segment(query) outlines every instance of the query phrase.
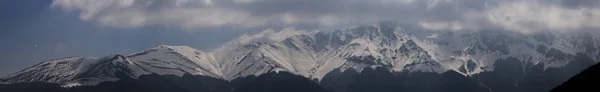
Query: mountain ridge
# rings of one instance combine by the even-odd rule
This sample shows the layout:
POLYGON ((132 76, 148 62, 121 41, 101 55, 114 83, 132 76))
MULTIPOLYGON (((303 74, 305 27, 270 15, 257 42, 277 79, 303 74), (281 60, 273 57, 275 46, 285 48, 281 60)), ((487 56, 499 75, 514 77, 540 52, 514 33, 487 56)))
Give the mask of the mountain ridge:
POLYGON ((113 55, 101 58, 87 57, 78 57, 49 60, 0 79, 0 83, 6 84, 11 83, 40 81, 54 83, 60 83, 68 86, 91 85, 106 81, 115 81, 119 79, 112 73, 117 72, 125 72, 133 78, 146 74, 155 73, 161 75, 173 74, 181 76, 186 73, 213 77, 228 80, 251 75, 258 76, 265 73, 276 71, 285 71, 316 80, 320 80, 327 74, 338 68, 342 72, 348 69, 354 69, 360 73, 365 67, 374 69, 378 67, 387 69, 391 72, 431 72, 440 74, 449 71, 454 71, 464 76, 470 76, 484 72, 494 71, 494 65, 497 60, 512 58, 519 60, 522 68, 529 64, 536 65, 543 64, 544 70, 548 68, 559 68, 566 65, 580 53, 589 57, 597 63, 600 52, 600 38, 591 36, 549 34, 535 34, 531 37, 525 36, 515 36, 502 32, 462 32, 416 31, 408 31, 395 23, 383 23, 359 26, 331 32, 305 31, 296 31, 292 29, 285 29, 279 32, 268 30, 252 35, 245 35, 228 43, 221 47, 209 52, 205 52, 186 46, 174 46, 162 45, 139 52, 126 55, 113 55), (426 37, 420 37, 412 34, 431 34, 426 37), (108 62, 111 64, 103 64, 97 62, 108 62), (40 71, 48 68, 49 71, 40 71), (423 33, 410 33, 412 32, 425 32, 423 33))

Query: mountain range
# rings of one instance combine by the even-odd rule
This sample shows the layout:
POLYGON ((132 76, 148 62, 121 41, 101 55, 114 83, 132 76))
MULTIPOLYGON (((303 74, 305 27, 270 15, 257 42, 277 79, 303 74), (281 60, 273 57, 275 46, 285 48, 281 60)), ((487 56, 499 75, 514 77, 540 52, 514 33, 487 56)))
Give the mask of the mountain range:
POLYGON ((280 31, 267 30, 254 34, 246 34, 215 49, 208 51, 202 51, 186 46, 174 46, 162 45, 139 52, 130 54, 117 54, 104 57, 70 57, 45 61, 33 66, 9 75, 0 79, 0 84, 7 84, 41 82, 57 84, 63 87, 92 86, 101 84, 105 82, 117 82, 125 78, 138 79, 142 76, 149 75, 168 76, 202 76, 230 82, 252 76, 275 75, 283 73, 287 73, 304 78, 328 91, 341 92, 355 91, 359 92, 382 91, 400 90, 415 91, 432 91, 453 90, 474 91, 515 92, 548 91, 588 67, 600 61, 600 38, 598 33, 581 31, 573 32, 546 32, 524 33, 503 30, 451 31, 436 31, 407 26, 391 22, 382 22, 371 25, 361 25, 354 27, 332 31, 300 31, 293 29, 284 29, 280 31))

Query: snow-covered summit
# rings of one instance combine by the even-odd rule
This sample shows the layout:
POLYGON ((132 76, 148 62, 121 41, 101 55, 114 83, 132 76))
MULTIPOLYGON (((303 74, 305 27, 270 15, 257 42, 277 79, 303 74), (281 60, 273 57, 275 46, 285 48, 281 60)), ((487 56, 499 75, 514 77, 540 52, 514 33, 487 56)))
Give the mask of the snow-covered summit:
POLYGON ((56 83, 86 85, 87 84, 96 84, 103 81, 111 81, 118 80, 114 74, 116 72, 123 72, 135 78, 141 75, 154 73, 162 75, 182 75, 186 73, 230 80, 240 77, 252 75, 258 75, 275 71, 285 71, 304 76, 308 78, 320 80, 326 74, 336 69, 345 70, 351 68, 360 71, 365 68, 383 67, 388 69, 392 72, 427 72, 442 73, 448 71, 455 71, 467 76, 487 71, 493 71, 495 62, 500 59, 515 58, 525 64, 542 65, 546 68, 565 66, 576 55, 584 55, 590 57, 596 61, 600 58, 600 38, 586 33, 561 34, 555 33, 540 33, 524 35, 500 31, 475 31, 455 32, 416 30, 409 31, 394 23, 383 22, 378 24, 360 26, 329 32, 307 31, 300 31, 293 29, 285 29, 281 31, 266 30, 252 35, 244 35, 210 52, 203 52, 187 46, 174 46, 162 45, 139 52, 127 55, 113 55, 101 58, 87 57, 74 57, 45 61, 39 64, 0 79, 0 83, 8 83, 42 81, 56 83))
POLYGON ((167 74, 180 76, 186 73, 208 76, 219 78, 223 77, 217 64, 214 59, 208 54, 186 46, 173 46, 161 45, 141 52, 128 55, 113 55, 100 58, 88 57, 75 57, 52 60, 46 61, 21 71, 0 79, 0 83, 32 82, 37 81, 41 81, 53 83, 59 83, 70 84, 74 83, 82 85, 95 84, 104 81, 112 81, 119 80, 115 74, 117 72, 122 72, 128 74, 131 78, 136 78, 141 75, 154 73, 163 75, 167 74))

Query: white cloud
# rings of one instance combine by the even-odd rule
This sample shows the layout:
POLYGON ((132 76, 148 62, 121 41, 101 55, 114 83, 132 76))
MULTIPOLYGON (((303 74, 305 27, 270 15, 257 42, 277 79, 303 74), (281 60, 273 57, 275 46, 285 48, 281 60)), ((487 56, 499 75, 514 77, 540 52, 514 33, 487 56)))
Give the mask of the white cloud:
POLYGON ((423 20, 417 23, 422 27, 431 30, 463 30, 461 29, 478 30, 484 28, 502 28, 507 30, 525 33, 544 31, 576 31, 584 29, 600 29, 600 8, 594 7, 567 8, 560 3, 541 0, 514 0, 516 1, 498 2, 485 2, 485 8, 478 10, 466 10, 459 16, 463 17, 444 21, 433 21, 423 20))
MULTIPOLYGON (((311 30, 311 32, 307 32, 310 30, 302 30, 296 29, 292 27, 287 27, 289 28, 285 28, 279 31, 276 31, 272 29, 267 29, 262 31, 258 33, 252 34, 245 34, 234 40, 229 43, 230 44, 245 45, 249 43, 264 42, 279 42, 291 37, 294 36, 305 34, 312 34, 318 31, 319 30, 311 30)), ((232 45, 235 46, 237 45, 232 45)))
MULTIPOLYGON (((564 7, 560 0, 547 0, 506 0, 502 1, 494 0, 54 0, 53 6, 63 9, 80 12, 80 19, 87 21, 97 22, 103 25, 119 27, 166 26, 178 26, 184 29, 227 26, 242 27, 252 27, 284 24, 289 25, 307 24, 325 26, 334 26, 348 24, 372 23, 376 21, 389 20, 417 24, 424 28, 434 30, 449 30, 478 29, 484 27, 500 27, 515 31, 527 32, 543 30, 576 30, 582 28, 600 28, 600 9, 596 7, 584 7, 570 8, 564 7)), ((578 5, 577 2, 572 2, 568 5, 578 5)))
POLYGON ((245 12, 213 6, 214 2, 211 0, 203 0, 199 1, 189 0, 169 0, 165 1, 159 0, 55 0, 53 4, 54 7, 60 7, 69 10, 75 10, 81 12, 80 18, 87 21, 96 21, 104 25, 123 27, 136 27, 148 25, 169 25, 180 26, 183 28, 193 28, 218 26, 226 24, 235 24, 236 26, 249 27, 257 25, 264 24, 261 20, 250 18, 249 14, 245 12))
POLYGON ((449 22, 420 22, 419 24, 422 28, 431 30, 438 31, 448 30, 450 31, 455 30, 459 30, 463 29, 463 28, 462 24, 456 21, 453 21, 449 22))
POLYGON ((439 34, 433 34, 429 36, 426 36, 426 38, 432 39, 436 39, 441 35, 439 34))
POLYGON ((576 30, 582 28, 600 28, 600 9, 594 8, 577 8, 573 9, 569 8, 565 8, 557 4, 543 4, 539 1, 519 1, 515 2, 511 2, 502 4, 499 7, 491 8, 485 12, 487 19, 490 23, 499 25, 506 28, 510 30, 515 30, 519 31, 528 32, 546 30, 563 31, 576 30))
MULTIPOLYGON (((301 24, 332 26, 348 22, 357 22, 386 20, 391 18, 383 16, 394 16, 401 13, 382 14, 377 13, 387 13, 396 9, 403 9, 395 6, 401 4, 414 3, 414 0, 310 0, 213 0, 54 0, 52 7, 73 11, 80 12, 80 19, 87 21, 96 22, 103 25, 118 27, 164 26, 179 26, 185 29, 189 29, 207 27, 230 26, 243 27, 250 27, 263 26, 271 24, 284 24, 288 25, 301 24)), ((398 12, 406 12, 406 10, 402 10, 398 12)))

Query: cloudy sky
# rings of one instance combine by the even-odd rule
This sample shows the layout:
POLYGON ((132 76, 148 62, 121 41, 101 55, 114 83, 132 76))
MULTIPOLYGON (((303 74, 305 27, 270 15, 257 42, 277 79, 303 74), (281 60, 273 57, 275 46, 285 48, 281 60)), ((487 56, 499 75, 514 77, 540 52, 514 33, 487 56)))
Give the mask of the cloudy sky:
POLYGON ((463 30, 500 29, 525 33, 548 31, 570 32, 586 29, 600 29, 600 0, 1 0, 0 5, 0 76, 4 76, 46 60, 74 56, 104 56, 112 54, 127 54, 143 50, 160 44, 177 45, 185 45, 204 50, 209 50, 242 34, 253 33, 268 29, 278 30, 291 27, 296 29, 319 30, 328 30, 344 28, 362 24, 369 24, 381 21, 392 21, 415 25, 426 29, 444 31, 463 30))

